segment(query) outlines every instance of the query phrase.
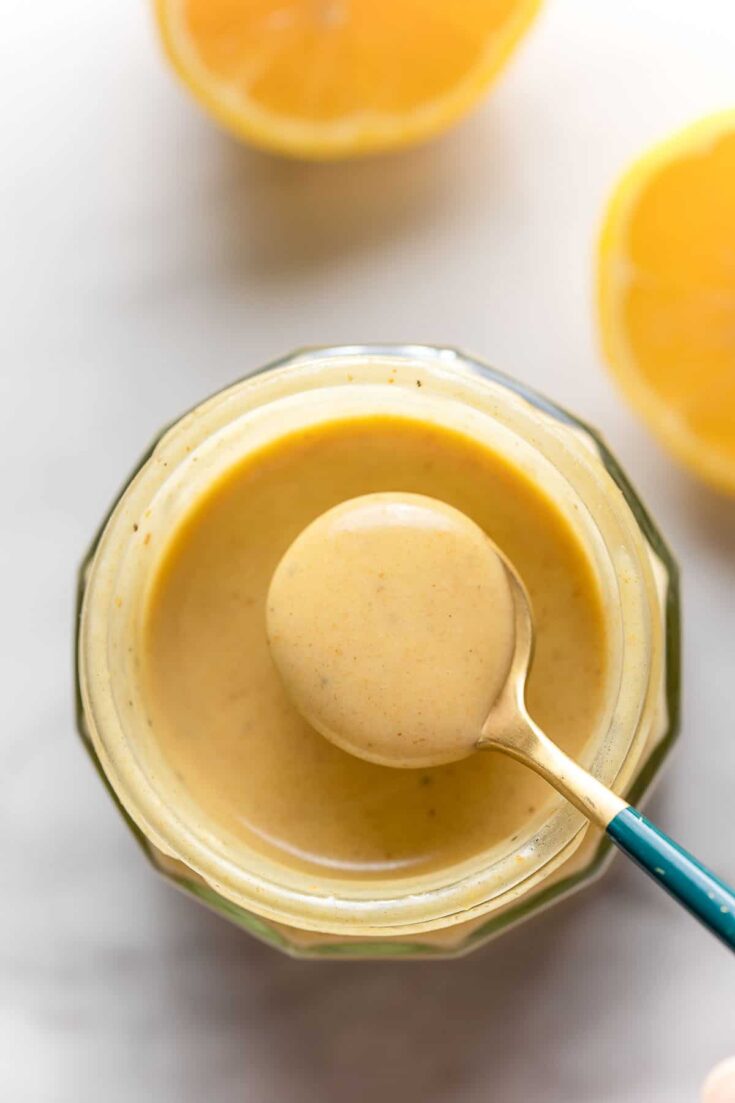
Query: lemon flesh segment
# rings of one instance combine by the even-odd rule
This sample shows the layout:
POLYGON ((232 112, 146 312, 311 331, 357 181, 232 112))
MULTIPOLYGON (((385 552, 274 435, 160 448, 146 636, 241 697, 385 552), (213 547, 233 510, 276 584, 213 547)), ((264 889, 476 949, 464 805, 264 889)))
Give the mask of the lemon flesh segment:
POLYGON ((712 485, 735 495, 735 114, 734 110, 703 121, 670 139, 642 158, 622 180, 609 207, 600 243, 598 287, 600 324, 605 358, 622 389, 661 441, 678 458, 712 485))
POLYGON ((155 0, 155 9, 165 49, 181 79, 212 115, 242 138, 279 152, 318 159, 361 154, 411 144, 442 130, 473 105, 501 68, 540 7, 539 0, 358 0, 155 0))

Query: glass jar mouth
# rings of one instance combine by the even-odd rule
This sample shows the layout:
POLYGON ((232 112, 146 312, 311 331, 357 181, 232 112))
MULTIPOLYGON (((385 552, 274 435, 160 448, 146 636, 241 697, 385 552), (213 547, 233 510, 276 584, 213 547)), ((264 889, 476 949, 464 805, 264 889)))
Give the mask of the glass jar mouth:
POLYGON ((543 823, 533 825, 506 854, 481 867, 475 862, 447 870, 445 876, 390 881, 384 884, 296 879, 255 855, 248 866, 232 858, 215 834, 166 797, 159 772, 141 757, 139 721, 145 710, 126 706, 135 700, 135 617, 147 585, 139 565, 142 537, 137 520, 146 515, 152 553, 177 514, 189 505, 216 469, 242 450, 244 424, 254 442, 273 430, 268 420, 277 406, 281 424, 309 409, 315 418, 334 389, 365 414, 364 399, 390 407, 429 409, 432 401, 465 414, 469 422, 481 418, 517 442, 519 462, 535 452, 539 468, 583 508, 602 569, 607 569, 610 615, 615 620, 619 651, 607 725, 586 764, 607 783, 624 792, 650 729, 652 706, 661 681, 663 631, 649 556, 634 515, 601 460, 595 441, 579 422, 513 381, 453 350, 414 346, 352 346, 305 351, 264 369, 205 401, 166 432, 123 492, 109 518, 86 573, 79 642, 80 693, 91 742, 111 786, 131 819, 158 850, 184 863, 225 898, 269 920, 327 934, 380 937, 418 933, 456 924, 513 900, 551 873, 578 847, 587 825, 582 816, 559 798, 543 823))

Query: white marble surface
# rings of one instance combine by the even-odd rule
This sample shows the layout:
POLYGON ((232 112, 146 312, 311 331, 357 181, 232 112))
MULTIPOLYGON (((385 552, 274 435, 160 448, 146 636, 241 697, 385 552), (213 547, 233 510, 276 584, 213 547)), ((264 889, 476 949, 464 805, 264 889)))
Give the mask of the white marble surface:
POLYGON ((697 115, 735 103, 735 7, 730 0, 553 0, 492 99, 446 140, 409 154, 361 164, 313 167, 281 162, 240 149, 208 124, 178 90, 160 62, 145 4, 8 0, 0 40, 3 235, 0 255, 3 566, 1 833, 5 898, 0 917, 0 1099, 5 1103, 203 1103, 390 1103, 688 1103, 711 1064, 735 1049, 735 972, 726 952, 622 861, 596 886, 464 961, 436 964, 313 964, 292 962, 257 944, 174 892, 147 869, 76 741, 72 717, 71 642, 75 568, 93 530, 135 458, 161 423, 248 368, 303 343, 410 339, 460 344, 545 390, 603 428, 677 551, 684 571, 685 693, 683 740, 650 807, 661 823, 733 879, 735 507, 696 485, 661 454, 620 401, 600 366, 590 310, 591 249, 603 199, 628 158, 654 138, 697 115))

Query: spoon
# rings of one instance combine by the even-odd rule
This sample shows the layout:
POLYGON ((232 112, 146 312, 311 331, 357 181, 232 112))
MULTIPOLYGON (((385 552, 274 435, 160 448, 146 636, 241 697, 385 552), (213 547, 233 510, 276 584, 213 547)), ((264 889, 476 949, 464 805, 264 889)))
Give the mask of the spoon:
POLYGON ((499 750, 538 773, 731 949, 735 949, 735 892, 645 817, 562 751, 539 727, 528 713, 524 695, 534 647, 534 627, 530 601, 516 569, 472 520, 449 505, 419 494, 370 494, 343 503, 321 515, 296 538, 275 570, 268 595, 267 628, 272 655, 290 697, 303 716, 326 738, 361 758, 400 768, 449 763, 477 751, 499 750))

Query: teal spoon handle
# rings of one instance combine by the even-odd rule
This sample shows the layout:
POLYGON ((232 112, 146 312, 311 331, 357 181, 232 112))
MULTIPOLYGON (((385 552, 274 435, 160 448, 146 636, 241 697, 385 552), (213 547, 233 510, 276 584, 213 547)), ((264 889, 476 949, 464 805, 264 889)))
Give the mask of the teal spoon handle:
POLYGON ((607 832, 616 844, 706 927, 731 949, 735 951, 735 891, 699 863, 695 858, 657 828, 633 807, 628 806, 614 816, 607 826, 607 832))

